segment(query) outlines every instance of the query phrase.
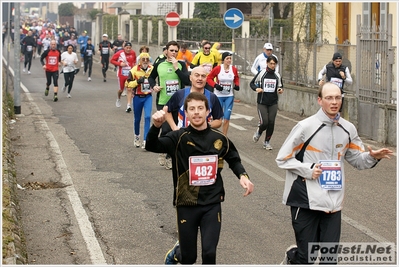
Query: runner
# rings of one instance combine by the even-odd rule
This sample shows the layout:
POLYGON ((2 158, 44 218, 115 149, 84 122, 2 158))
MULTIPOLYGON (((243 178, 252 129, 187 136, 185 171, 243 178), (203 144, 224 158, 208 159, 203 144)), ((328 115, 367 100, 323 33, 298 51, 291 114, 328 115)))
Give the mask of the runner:
POLYGON ((49 92, 49 87, 51 84, 51 80, 53 80, 54 86, 54 96, 53 101, 56 102, 58 101, 58 83, 59 71, 58 73, 60 63, 61 61, 61 53, 57 48, 57 43, 54 39, 50 43, 50 49, 43 52, 40 58, 40 61, 46 74, 47 81, 46 83, 45 96, 48 96, 49 92))
POLYGON ((108 40, 108 36, 107 34, 103 34, 103 41, 99 44, 100 58, 100 59, 102 66, 103 81, 106 82, 106 73, 108 69, 109 65, 109 59, 111 48, 111 44, 108 40))
MULTIPOLYGON (((151 87, 155 92, 159 93, 159 99, 157 96, 157 110, 161 110, 175 92, 190 84, 187 68, 185 62, 176 60, 176 57, 179 50, 179 44, 175 41, 171 41, 166 44, 165 54, 166 52, 166 57, 155 61, 154 68, 149 78, 149 82, 151 87), (157 77, 160 80, 158 85, 156 81, 157 77)), ((158 159, 159 164, 167 169, 171 169, 171 159, 169 155, 161 154, 158 159)), ((164 135, 171 130, 171 129, 168 123, 163 123, 161 135, 164 135)), ((173 115, 177 121, 177 111, 173 115)))
POLYGON ((24 56, 25 60, 24 61, 24 66, 23 71, 25 74, 26 70, 26 66, 28 66, 28 74, 31 74, 30 70, 31 66, 34 49, 37 46, 36 41, 33 36, 31 30, 29 30, 28 33, 28 35, 23 38, 21 42, 22 49, 24 56))
POLYGON ((65 92, 67 87, 68 87, 68 93, 67 98, 71 98, 70 92, 71 92, 75 75, 76 64, 78 63, 78 58, 77 54, 73 51, 73 46, 68 44, 67 51, 62 53, 61 56, 61 62, 63 66, 64 79, 65 81, 62 91, 65 92))
POLYGON ((139 56, 139 63, 132 68, 127 79, 126 83, 127 83, 126 87, 133 89, 133 102, 134 124, 134 136, 135 134, 134 143, 134 147, 140 147, 140 124, 143 108, 144 110, 144 133, 143 137, 142 148, 145 149, 146 139, 150 126, 151 119, 152 105, 152 91, 148 82, 148 78, 153 68, 154 67, 149 64, 150 56, 148 53, 141 53, 139 56))
POLYGON ((88 82, 89 81, 91 81, 91 77, 93 61, 93 55, 95 55, 95 48, 93 44, 91 42, 91 38, 88 38, 87 40, 87 44, 82 48, 81 53, 82 54, 84 55, 84 72, 86 72, 88 68, 88 82))
MULTIPOLYGON (((120 99, 125 87, 125 81, 127 80, 129 73, 131 69, 136 63, 136 54, 134 50, 132 50, 132 45, 130 42, 126 42, 124 48, 118 52, 114 54, 111 59, 111 63, 118 67, 117 78, 118 76, 118 89, 117 94, 116 107, 121 107, 120 99)), ((131 108, 132 92, 131 88, 127 88, 127 106, 126 111, 127 113, 131 112, 131 108)))

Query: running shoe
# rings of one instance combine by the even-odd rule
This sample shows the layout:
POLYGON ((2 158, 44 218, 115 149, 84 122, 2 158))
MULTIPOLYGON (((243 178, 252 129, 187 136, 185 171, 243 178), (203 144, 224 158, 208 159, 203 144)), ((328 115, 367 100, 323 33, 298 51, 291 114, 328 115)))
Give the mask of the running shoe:
POLYGON ((158 162, 161 166, 165 166, 165 160, 166 154, 159 154, 158 158, 158 162))
POLYGON ((121 104, 120 99, 117 99, 116 102, 116 107, 120 108, 121 106, 121 104))
POLYGON ((253 142, 256 142, 254 143, 258 142, 258 141, 261 136, 261 134, 259 134, 259 127, 255 133, 254 132, 253 138, 253 142))
POLYGON ((45 96, 48 96, 49 92, 49 88, 46 88, 45 91, 45 96))
POLYGON ((121 95, 122 96, 126 96, 126 89, 124 89, 121 95))
POLYGON ((28 75, 32 74, 30 73, 32 72, 28 71, 28 75))
POLYGON ((66 86, 64 85, 62 89, 63 92, 67 91, 66 90, 66 86))
POLYGON ((129 113, 132 111, 131 107, 129 106, 131 105, 127 105, 126 112, 129 113))
POLYGON ((82 61, 81 66, 82 67, 84 67, 84 63, 82 61))
POLYGON ((179 247, 179 241, 177 241, 171 250, 168 251, 165 256, 165 261, 164 263, 168 265, 172 265, 170 264, 176 265, 178 263, 178 259, 176 257, 176 252, 179 247))
POLYGON ((26 71, 26 69, 24 67, 23 70, 24 74, 26 71))
POLYGON ((106 81, 105 77, 103 81, 106 82, 106 81))
POLYGON ((140 148, 140 140, 139 136, 135 135, 134 146, 138 148, 139 146, 140 148))
POLYGON ((167 170, 172 169, 172 160, 170 156, 168 154, 165 158, 165 167, 167 170))
POLYGON ((263 147, 267 150, 272 150, 273 149, 271 145, 270 146, 270 141, 265 141, 263 147))
POLYGON ((56 102, 58 101, 58 96, 56 95, 54 95, 53 101, 56 102))
POLYGON ((145 139, 142 143, 142 144, 141 148, 144 149, 145 149, 146 142, 145 139))
POLYGON ((91 81, 91 77, 88 77, 88 81, 91 81))
POLYGON ((69 98, 71 98, 71 95, 69 94, 66 96, 69 98))
POLYGON ((283 261, 279 264, 282 265, 290 265, 291 263, 291 258, 294 256, 297 249, 297 247, 296 245, 293 245, 289 246, 286 250, 285 255, 283 261))

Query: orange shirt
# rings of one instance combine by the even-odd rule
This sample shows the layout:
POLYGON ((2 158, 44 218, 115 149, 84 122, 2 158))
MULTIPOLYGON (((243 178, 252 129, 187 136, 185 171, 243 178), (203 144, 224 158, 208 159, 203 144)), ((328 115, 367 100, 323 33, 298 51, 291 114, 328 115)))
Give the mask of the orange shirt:
POLYGON ((184 54, 180 49, 176 58, 178 60, 185 61, 187 67, 188 69, 193 59, 193 54, 187 49, 184 54))

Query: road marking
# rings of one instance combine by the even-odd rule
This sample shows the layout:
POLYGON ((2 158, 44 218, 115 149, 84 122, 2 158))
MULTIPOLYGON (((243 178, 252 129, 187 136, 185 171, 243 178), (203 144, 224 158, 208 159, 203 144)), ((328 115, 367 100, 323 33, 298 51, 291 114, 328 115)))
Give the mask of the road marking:
POLYGON ((244 153, 240 151, 240 158, 257 169, 265 173, 271 177, 278 181, 280 181, 284 182, 285 180, 285 179, 281 177, 277 174, 271 171, 259 164, 255 162, 251 159, 250 158, 243 155, 244 153))
POLYGON ((246 131, 247 129, 243 127, 230 122, 229 125, 232 127, 242 131, 246 131))
POLYGON ((245 115, 236 113, 232 113, 230 119, 238 119, 243 118, 249 121, 250 121, 255 118, 252 116, 245 115))
MULTIPOLYGON (((47 124, 40 109, 34 101, 28 89, 21 82, 20 84, 27 97, 38 120, 36 123, 41 124, 41 130, 46 133, 46 137, 49 143, 49 144, 55 155, 55 160, 56 168, 60 173, 62 177, 60 181, 66 185, 65 190, 70 200, 74 213, 84 240, 85 240, 92 265, 107 265, 107 264, 100 246, 96 237, 88 216, 84 209, 74 185, 58 144, 47 124)), ((14 72, 10 65, 10 71, 13 77, 14 76, 14 72)))

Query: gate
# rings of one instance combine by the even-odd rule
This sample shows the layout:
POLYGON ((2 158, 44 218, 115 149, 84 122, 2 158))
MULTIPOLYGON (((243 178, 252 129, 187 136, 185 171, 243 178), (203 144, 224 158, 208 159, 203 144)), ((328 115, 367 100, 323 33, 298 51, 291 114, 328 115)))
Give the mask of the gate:
POLYGON ((365 26, 361 26, 361 16, 357 15, 357 43, 358 47, 356 57, 357 64, 356 75, 358 77, 356 85, 356 94, 359 100, 358 119, 358 130, 359 134, 374 139, 379 135, 379 127, 376 127, 383 114, 379 114, 383 112, 379 106, 388 104, 393 102, 392 89, 392 79, 396 78, 393 73, 394 55, 394 50, 392 46, 392 17, 391 13, 388 17, 387 29, 377 27, 374 20, 372 27, 365 26))

